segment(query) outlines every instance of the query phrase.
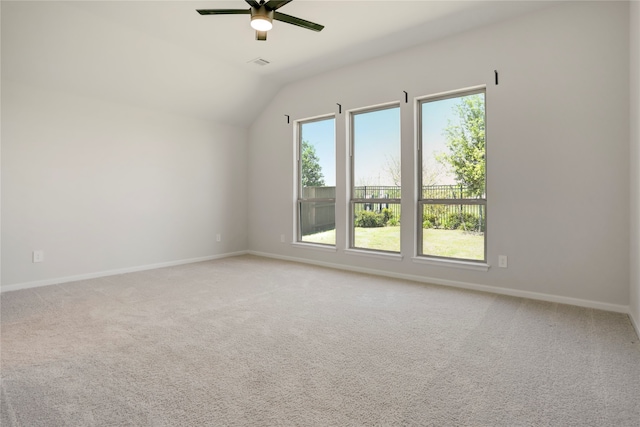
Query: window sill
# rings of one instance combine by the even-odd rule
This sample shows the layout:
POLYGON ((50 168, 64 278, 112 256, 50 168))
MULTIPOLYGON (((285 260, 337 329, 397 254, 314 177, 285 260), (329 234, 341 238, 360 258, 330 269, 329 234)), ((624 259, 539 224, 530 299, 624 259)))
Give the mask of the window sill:
POLYGON ((311 243, 297 242, 293 242, 292 241, 291 246, 299 248, 310 249, 328 252, 337 252, 337 250, 336 246, 327 245, 323 245, 311 243))
POLYGON ((401 254, 395 253, 389 253, 374 251, 354 249, 345 249, 345 254, 358 256, 369 257, 388 260, 398 261, 402 261, 403 257, 401 254))
POLYGON ((490 265, 486 263, 480 263, 467 261, 453 260, 442 259, 438 259, 423 257, 413 257, 412 261, 416 263, 423 264, 431 265, 441 267, 455 268, 462 269, 480 271, 489 271, 490 265))

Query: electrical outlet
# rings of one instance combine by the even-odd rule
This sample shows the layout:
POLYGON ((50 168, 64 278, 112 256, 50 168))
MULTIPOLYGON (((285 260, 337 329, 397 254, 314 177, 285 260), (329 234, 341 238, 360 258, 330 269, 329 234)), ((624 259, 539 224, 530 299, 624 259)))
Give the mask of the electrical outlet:
POLYGON ((505 255, 499 255, 498 260, 498 266, 502 268, 507 268, 508 262, 508 257, 505 255))
POLYGON ((217 233, 219 234, 216 234, 216 240, 217 242, 221 242, 221 234, 217 233))
POLYGON ((34 250, 32 254, 32 262, 35 263, 39 263, 44 261, 44 252, 41 250, 34 250))
POLYGON ((283 243, 285 242, 285 234, 281 234, 280 238, 280 242, 283 243))

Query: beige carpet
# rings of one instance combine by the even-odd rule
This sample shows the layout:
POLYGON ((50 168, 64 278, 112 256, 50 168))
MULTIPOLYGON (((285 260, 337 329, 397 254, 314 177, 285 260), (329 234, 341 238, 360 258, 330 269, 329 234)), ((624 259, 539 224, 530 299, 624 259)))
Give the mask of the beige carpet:
POLYGON ((1 424, 5 426, 464 426, 640 426, 640 344, 626 315, 576 307, 426 285, 249 256, 227 259, 1 294, 1 424))

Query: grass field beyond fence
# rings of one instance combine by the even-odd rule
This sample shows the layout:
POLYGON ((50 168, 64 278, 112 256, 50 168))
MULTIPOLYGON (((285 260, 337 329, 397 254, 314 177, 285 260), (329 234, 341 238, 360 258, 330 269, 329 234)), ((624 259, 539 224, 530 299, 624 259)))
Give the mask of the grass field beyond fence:
MULTIPOLYGON (((484 234, 468 232, 461 230, 429 229, 423 229, 423 255, 476 260, 484 260, 484 234)), ((355 248, 400 252, 400 226, 389 227, 367 228, 355 227, 355 248)), ((323 232, 304 236, 304 242, 335 245, 335 229, 323 232)))

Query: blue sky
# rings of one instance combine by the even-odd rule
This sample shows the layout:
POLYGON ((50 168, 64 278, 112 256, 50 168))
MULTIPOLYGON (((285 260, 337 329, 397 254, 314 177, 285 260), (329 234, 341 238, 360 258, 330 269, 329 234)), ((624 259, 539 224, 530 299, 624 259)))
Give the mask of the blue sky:
POLYGON ((400 159, 400 107, 394 107, 381 110, 355 114, 353 122, 354 154, 354 182, 355 186, 370 185, 395 185, 388 171, 390 159, 400 159))
POLYGON ((333 118, 318 121, 303 123, 301 127, 301 139, 308 142, 315 147, 316 153, 319 158, 319 162, 325 179, 325 186, 335 186, 336 180, 336 176, 335 127, 335 120, 333 118))
MULTIPOLYGON (((354 173, 355 185, 394 185, 388 171, 389 161, 393 158, 400 159, 400 107, 354 114, 354 173)), ((453 108, 460 98, 451 98, 422 104, 423 162, 425 168, 438 167, 438 163, 434 159, 436 153, 447 151, 444 131, 448 125, 448 120, 457 121, 453 108)), ((335 118, 305 123, 301 126, 302 138, 315 146, 327 187, 336 185, 335 118)), ((442 184, 454 184, 452 176, 444 171, 438 181, 442 184)))
POLYGON ((455 184, 455 179, 452 173, 448 173, 445 167, 438 162, 435 158, 437 154, 447 151, 446 140, 444 134, 450 119, 453 124, 458 121, 457 116, 454 112, 453 107, 458 103, 460 98, 451 98, 447 99, 423 103, 421 112, 422 116, 422 162, 426 175, 432 176, 435 174, 429 169, 435 169, 439 171, 436 184, 444 185, 455 184))

